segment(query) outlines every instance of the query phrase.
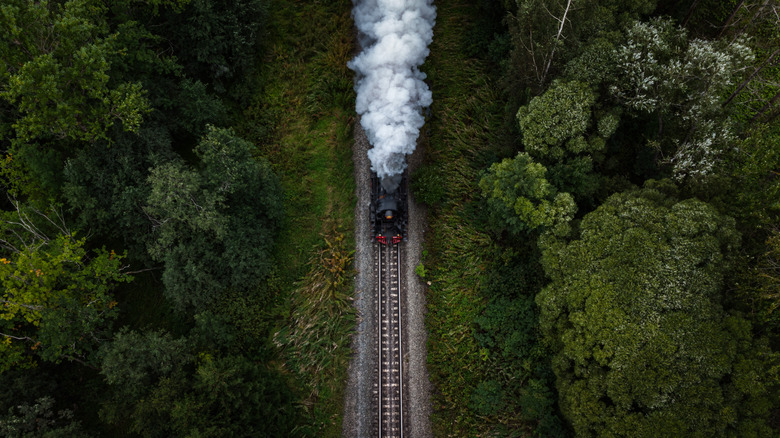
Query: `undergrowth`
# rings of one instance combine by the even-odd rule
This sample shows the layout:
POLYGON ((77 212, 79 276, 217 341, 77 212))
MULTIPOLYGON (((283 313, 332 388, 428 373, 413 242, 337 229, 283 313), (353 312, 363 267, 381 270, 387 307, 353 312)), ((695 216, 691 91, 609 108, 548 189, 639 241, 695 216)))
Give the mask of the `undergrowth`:
POLYGON ((283 350, 287 366, 296 371, 304 385, 304 397, 302 403, 305 414, 315 419, 314 423, 302 425, 297 431, 306 436, 338 436, 340 431, 331 427, 342 413, 328 409, 327 403, 338 402, 343 396, 344 371, 348 364, 349 357, 343 353, 350 349, 350 335, 355 323, 353 308, 348 287, 353 276, 352 267, 354 250, 346 244, 346 240, 342 234, 337 233, 333 242, 327 240, 327 246, 312 256, 309 272, 291 299, 291 312, 289 322, 274 335, 274 343, 283 350))
POLYGON ((297 435, 323 437, 340 436, 345 379, 350 353, 350 332, 354 324, 354 311, 348 299, 352 289, 352 254, 348 249, 354 247, 354 184, 351 155, 354 94, 352 90, 352 73, 345 67, 354 47, 350 1, 308 2, 289 0, 274 0, 271 10, 268 49, 259 80, 263 88, 245 111, 239 128, 243 136, 260 146, 261 153, 269 158, 282 181, 286 218, 276 254, 280 298, 275 312, 278 316, 273 342, 280 348, 279 366, 295 382, 300 398, 299 406, 305 420, 297 429, 297 435))
POLYGON ((431 55, 425 66, 434 93, 433 118, 429 123, 430 137, 425 168, 434 168, 447 192, 434 206, 429 219, 430 232, 426 237, 426 248, 429 255, 425 258, 426 278, 429 282, 427 326, 429 332, 428 367, 435 388, 433 400, 434 411, 432 421, 435 436, 469 437, 486 436, 491 433, 493 419, 478 415, 469 405, 481 382, 490 378, 490 362, 473 336, 474 320, 485 310, 486 300, 481 291, 486 271, 495 252, 490 236, 478 228, 474 219, 480 173, 486 167, 496 148, 502 120, 499 91, 490 78, 488 62, 466 56, 464 45, 468 44, 463 35, 463 29, 469 28, 475 12, 474 7, 461 0, 437 4, 438 15, 431 55))

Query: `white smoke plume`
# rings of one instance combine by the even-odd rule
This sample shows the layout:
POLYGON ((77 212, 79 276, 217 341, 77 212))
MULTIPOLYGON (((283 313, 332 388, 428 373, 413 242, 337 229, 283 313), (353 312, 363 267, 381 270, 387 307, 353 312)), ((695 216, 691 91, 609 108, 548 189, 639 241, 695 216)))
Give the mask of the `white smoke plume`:
POLYGON ((356 72, 356 112, 361 115, 361 123, 373 148, 367 152, 374 170, 381 179, 402 173, 406 166, 406 156, 414 151, 420 130, 424 123, 422 109, 432 104, 432 94, 424 80, 426 75, 418 69, 429 53, 428 45, 432 42, 436 11, 432 0, 353 0, 354 6, 352 14, 360 35, 360 42, 363 50, 358 56, 348 63, 348 67, 356 72))

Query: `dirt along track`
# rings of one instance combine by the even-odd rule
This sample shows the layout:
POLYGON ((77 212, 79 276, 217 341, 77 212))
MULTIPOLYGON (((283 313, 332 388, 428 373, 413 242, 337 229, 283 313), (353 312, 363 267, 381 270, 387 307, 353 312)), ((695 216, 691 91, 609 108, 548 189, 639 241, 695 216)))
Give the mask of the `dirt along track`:
MULTIPOLYGON (((379 436, 377 396, 379 373, 379 306, 377 294, 378 280, 374 271, 378 247, 371 240, 369 227, 370 185, 370 167, 366 153, 370 146, 360 125, 356 122, 353 155, 356 183, 356 240, 355 265, 356 271, 354 301, 358 316, 357 327, 352 339, 353 354, 350 364, 344 407, 343 436, 349 438, 362 438, 379 436)), ((414 272, 420 261, 421 247, 425 223, 425 210, 414 203, 410 194, 407 239, 400 245, 401 257, 399 261, 401 298, 400 306, 403 340, 399 348, 404 380, 403 388, 403 437, 418 438, 428 438, 432 436, 429 418, 431 410, 430 397, 430 385, 426 367, 426 348, 427 336, 424 323, 425 304, 424 285, 414 272)), ((422 152, 419 148, 408 160, 411 172, 421 160, 422 152)))

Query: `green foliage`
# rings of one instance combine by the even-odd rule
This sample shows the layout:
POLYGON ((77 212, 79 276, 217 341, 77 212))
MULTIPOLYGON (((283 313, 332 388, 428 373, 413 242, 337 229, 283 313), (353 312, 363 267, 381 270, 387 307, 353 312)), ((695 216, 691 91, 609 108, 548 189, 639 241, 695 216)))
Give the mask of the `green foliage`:
POLYGON ((355 186, 352 157, 354 110, 353 72, 346 68, 346 62, 354 56, 354 24, 350 16, 351 3, 347 0, 305 3, 284 0, 269 8, 269 31, 264 45, 269 49, 261 68, 262 86, 246 108, 239 133, 257 144, 279 175, 285 196, 284 209, 286 219, 278 236, 274 275, 269 280, 269 292, 276 292, 275 309, 269 308, 267 299, 252 304, 254 312, 240 312, 239 305, 233 305, 242 322, 257 328, 259 314, 271 314, 264 323, 273 326, 274 341, 281 343, 282 351, 278 358, 286 376, 294 380, 302 413, 294 435, 316 437, 341 437, 346 372, 352 352, 350 344, 354 326, 354 310, 349 301, 352 284, 351 250, 354 246, 351 231, 354 227, 355 186))
POLYGON ((532 358, 537 336, 537 317, 532 297, 522 296, 515 298, 500 297, 491 301, 485 309, 484 313, 476 318, 474 322, 477 328, 474 333, 474 337, 480 345, 497 352, 504 360, 521 362, 532 358))
POLYGON ((520 108, 516 116, 523 134, 523 142, 526 151, 535 158, 553 161, 561 160, 565 155, 598 152, 604 143, 587 142, 584 135, 591 126, 591 108, 595 103, 596 95, 587 85, 576 81, 566 82, 555 81, 543 95, 536 97, 526 106, 520 108))
POLYGON ((292 310, 289 316, 291 323, 274 333, 273 342, 281 349, 286 368, 293 371, 304 394, 303 404, 314 406, 309 413, 313 421, 300 425, 301 435, 317 436, 330 429, 332 419, 325 417, 333 407, 315 405, 318 399, 333 399, 341 395, 342 374, 347 367, 352 332, 355 322, 354 309, 351 304, 348 287, 353 273, 352 264, 354 252, 348 245, 344 235, 334 230, 331 238, 326 238, 326 247, 314 254, 310 262, 310 270, 303 283, 293 296, 292 310))
POLYGON ((654 19, 649 22, 634 22, 626 31, 625 40, 614 52, 617 72, 615 81, 609 85, 610 94, 626 108, 638 113, 651 114, 659 121, 654 142, 672 165, 675 177, 681 180, 687 177, 700 178, 709 174, 734 139, 735 128, 722 104, 725 92, 732 86, 754 58, 752 51, 739 39, 732 41, 687 39, 687 32, 667 19, 654 19))
POLYGON ((39 398, 34 405, 23 404, 16 407, 17 414, 12 407, 6 417, 0 417, 0 435, 9 438, 86 438, 90 436, 82 430, 81 422, 73 420, 73 413, 69 410, 54 411, 54 399, 50 397, 39 398))
POLYGON ((194 389, 199 396, 192 412, 172 411, 174 423, 179 430, 191 436, 206 436, 217 437, 242 435, 247 436, 288 435, 292 432, 296 417, 292 401, 292 394, 285 385, 283 377, 278 373, 272 372, 243 356, 228 356, 223 358, 207 359, 197 368, 194 389))
POLYGON ((780 126, 775 125, 759 126, 749 132, 747 137, 736 144, 738 149, 723 166, 721 172, 729 176, 732 189, 724 192, 728 193, 726 202, 730 206, 730 213, 734 216, 739 218, 751 228, 756 231, 775 226, 780 214, 780 179, 776 178, 778 168, 780 168, 780 149, 776 147, 780 142, 780 126))
MULTIPOLYGON (((164 332, 148 332, 143 334, 123 330, 106 349, 102 372, 114 390, 113 399, 105 405, 101 414, 108 422, 121 423, 129 422, 131 431, 145 437, 185 436, 195 437, 251 436, 287 435, 291 431, 295 417, 291 402, 292 395, 279 374, 245 356, 212 354, 213 350, 195 350, 204 346, 185 338, 175 338, 164 332)), ((201 322, 200 329, 206 330, 214 325, 201 322)), ((221 345, 220 348, 230 349, 231 345, 221 345)), ((202 338, 203 332, 195 338, 202 338)))
POLYGON ((165 27, 161 32, 172 44, 185 71, 197 78, 214 85, 217 90, 224 92, 229 84, 243 74, 247 74, 254 65, 258 57, 258 49, 266 31, 268 0, 233 0, 225 1, 203 0, 190 0, 181 12, 167 13, 165 27))
MULTIPOLYGON (((64 257, 66 245, 55 238, 39 248, 41 268, 21 280, 44 282, 49 269, 62 268, 49 293, 68 292, 68 300, 51 300, 56 311, 42 310, 39 327, 18 314, 15 321, 0 320, 0 332, 31 339, 2 339, 2 362, 42 363, 38 370, 8 371, 14 378, 3 379, 3 395, 31 405, 38 394, 64 394, 85 427, 99 436, 289 436, 297 419, 285 377, 267 364, 278 357, 267 347, 273 322, 285 297, 279 284, 261 284, 271 269, 273 238, 281 223, 281 191, 275 176, 253 146, 227 131, 206 127, 243 121, 227 111, 234 103, 214 96, 232 86, 231 96, 251 100, 260 75, 248 74, 262 57, 259 42, 266 38, 266 0, 220 2, 179 0, 121 1, 70 0, 34 2, 11 0, 0 5, 0 28, 7 37, 0 46, 0 143, 3 153, 3 184, 30 205, 43 205, 53 198, 71 207, 64 212, 87 233, 87 239, 72 238, 73 257, 64 257), (102 288, 109 266, 96 266, 105 259, 120 266, 124 260, 111 252, 92 250, 103 242, 130 247, 132 263, 151 265, 147 245, 167 264, 163 283, 174 284, 181 308, 209 302, 214 313, 195 315, 196 328, 187 339, 168 335, 159 327, 177 327, 179 317, 191 321, 192 315, 175 315, 159 309, 139 316, 145 297, 162 295, 156 270, 144 275, 145 284, 122 288, 118 294, 124 310, 118 321, 146 329, 148 336, 124 330, 111 347, 108 322, 117 314, 114 299, 102 288), (45 356, 59 363, 58 353, 96 367, 102 354, 109 356, 102 364, 113 380, 105 386, 85 367, 42 362, 45 356), (161 186, 179 180, 196 188, 178 191, 211 208, 205 212, 165 197, 161 186), (44 376, 64 382, 78 382, 40 391, 17 376, 44 376), (93 298, 79 287, 100 289, 93 298), (178 153, 195 166, 185 165, 172 151, 178 153), (98 423, 98 410, 111 422, 98 423), (46 349, 58 343, 66 350, 46 349), (161 177, 155 187, 153 170, 161 177)), ((351 318, 339 319, 340 332, 322 342, 338 338, 342 367, 319 380, 328 421, 336 417, 346 359, 351 318)), ((305 131, 328 145, 334 132, 340 152, 350 128, 345 110, 329 117, 331 125, 305 131)), ((353 47, 348 8, 344 3, 305 5, 309 11, 339 10, 341 21, 338 50, 349 56, 353 47)), ((322 188, 348 198, 339 205, 331 199, 316 204, 329 213, 342 212, 353 190, 325 181, 322 188)), ((277 60, 280 71, 310 63, 309 55, 289 50, 291 62, 277 60)), ((344 294, 350 277, 334 273, 332 293, 344 294)), ((70 235, 43 220, 34 225, 47 236, 70 235)), ((346 181, 343 160, 322 159, 337 169, 337 181, 346 181)), ((351 96, 352 78, 334 73, 337 84, 351 96)), ((286 94, 280 113, 288 113, 290 101, 301 101, 286 94)), ((17 263, 17 257, 3 252, 6 269, 17 263)), ((275 30, 274 39, 285 42, 292 32, 275 30)), ((276 5, 298 15, 302 4, 276 5)), ((346 71, 344 59, 327 57, 346 71)), ((297 160, 302 150, 286 155, 297 160)), ((322 34, 333 27, 315 27, 322 34)), ((21 307, 30 315, 39 309, 21 307)), ((308 26, 292 25, 309 33, 308 26)), ((295 91, 306 94, 306 84, 295 91)), ((312 75, 314 83, 324 75, 312 75)))
POLYGON ((774 229, 764 243, 763 247, 759 247, 762 251, 757 257, 742 261, 744 265, 736 279, 736 289, 735 294, 746 309, 750 311, 756 324, 766 331, 776 340, 778 335, 777 331, 780 326, 780 230, 774 229))
MULTIPOLYGON (((635 0, 631 1, 609 0, 586 0, 575 2, 565 2, 554 0, 518 0, 514 2, 508 2, 507 20, 512 38, 512 50, 507 81, 520 83, 511 88, 532 87, 538 90, 543 89, 564 65, 571 59, 582 52, 582 47, 591 39, 618 28, 627 21, 649 13, 655 8, 656 0, 635 0)), ((511 94, 518 92, 510 89, 511 94)))
POLYGON ((780 230, 775 230, 767 241, 767 250, 758 267, 758 276, 761 280, 762 286, 761 294, 763 298, 769 300, 771 312, 776 312, 780 307, 780 230))
POLYGON ((578 201, 578 205, 583 205, 592 198, 594 194, 600 190, 604 179, 599 174, 594 171, 594 166, 593 161, 590 156, 579 156, 563 160, 549 167, 547 177, 548 181, 561 192, 565 192, 570 193, 578 201))
POLYGON ((17 211, 5 214, 0 226, 4 257, 0 259, 0 284, 2 288, 0 321, 2 358, 0 372, 15 366, 28 366, 34 364, 33 355, 47 361, 57 362, 66 359, 95 364, 94 352, 107 337, 111 320, 116 317, 115 302, 111 293, 115 283, 130 281, 131 277, 122 273, 121 256, 103 249, 90 254, 84 247, 85 239, 80 239, 50 218, 35 210, 18 207, 17 211), (51 238, 41 230, 52 225, 60 228, 55 237, 51 238))
POLYGON ((421 263, 415 267, 415 272, 420 278, 424 279, 426 275, 426 271, 424 265, 421 263))
POLYGON ((152 169, 149 179, 151 189, 145 210, 155 221, 155 242, 150 245, 149 252, 153 258, 165 263, 164 281, 167 296, 181 310, 207 305, 226 289, 246 290, 257 286, 258 282, 269 272, 271 263, 269 254, 280 219, 280 190, 278 181, 266 161, 252 157, 252 144, 238 138, 231 130, 211 127, 194 151, 201 160, 201 166, 197 171, 179 162, 166 163, 152 169))
POLYGON ((149 332, 142 334, 136 333, 124 328, 115 337, 113 341, 104 348, 101 372, 105 377, 108 384, 115 385, 121 397, 129 401, 137 399, 162 377, 168 376, 182 368, 184 364, 192 360, 189 350, 191 344, 184 338, 175 339, 170 334, 160 331, 149 332))
POLYGON ((577 207, 569 193, 559 193, 545 180, 546 168, 540 164, 534 162, 527 153, 520 153, 513 159, 506 159, 499 163, 494 163, 480 181, 479 185, 483 196, 487 201, 493 223, 499 229, 505 228, 513 234, 519 234, 540 229, 548 229, 558 235, 566 235, 569 231, 569 222, 573 217, 577 207))
POLYGON ((566 437, 571 435, 557 413, 557 393, 551 389, 550 383, 544 379, 532 378, 527 381, 518 398, 518 403, 524 417, 529 420, 533 420, 537 421, 535 435, 543 437, 566 437))
POLYGON ((60 172, 63 155, 60 151, 37 144, 23 144, 8 153, 0 164, 0 170, 7 193, 20 199, 26 199, 30 202, 42 205, 49 205, 51 198, 48 194, 60 187, 61 183, 60 172))
POLYGON ((599 180, 593 169, 593 162, 602 160, 606 142, 616 132, 619 122, 619 111, 613 110, 601 115, 596 121, 596 102, 597 96, 587 84, 576 81, 565 82, 557 80, 543 94, 532 99, 528 105, 520 108, 517 114, 517 120, 523 136, 523 142, 526 152, 547 166, 550 171, 549 181, 559 190, 568 192, 579 198, 592 196, 598 188, 599 180))
POLYGON ((175 156, 171 150, 171 140, 165 129, 145 126, 136 133, 120 135, 109 148, 104 142, 96 142, 86 146, 65 163, 62 193, 75 217, 79 228, 88 229, 99 236, 111 239, 119 239, 134 260, 146 259, 146 247, 151 235, 151 225, 147 217, 139 206, 144 205, 151 189, 146 183, 150 169, 159 163, 170 160, 175 156))
POLYGON ((765 421, 769 408, 768 388, 761 357, 767 353, 765 345, 751 340, 750 324, 740 316, 725 313, 721 306, 726 255, 734 250, 738 242, 733 219, 718 214, 711 206, 694 199, 680 201, 663 193, 674 191, 674 187, 664 183, 614 195, 582 221, 578 239, 569 243, 544 241, 544 267, 552 282, 536 297, 541 310, 541 326, 555 353, 553 362, 562 410, 579 436, 742 436, 749 429, 763 437, 768 431, 765 421), (753 378, 753 389, 741 382, 753 378))
POLYGON ((502 410, 504 402, 504 395, 500 383, 496 381, 480 382, 472 393, 471 398, 470 409, 474 410, 479 415, 487 416, 496 414, 502 410))
MULTIPOLYGON (((490 364, 491 374, 484 383, 496 382, 503 397, 496 405, 496 410, 480 415, 489 415, 506 425, 497 429, 497 434, 509 436, 526 436, 532 429, 534 436, 553 437, 569 436, 557 408, 557 395, 553 388, 552 372, 548 369, 549 353, 540 342, 537 312, 533 296, 543 282, 541 268, 536 259, 539 255, 539 250, 535 248, 535 239, 509 248, 494 248, 501 256, 494 260, 487 272, 487 279, 482 286, 482 294, 491 298, 483 312, 474 319, 473 335, 480 348, 480 356, 490 364), (518 424, 512 424, 521 419, 523 424, 529 425, 529 432, 519 433, 518 424)), ((471 409, 479 409, 475 397, 483 391, 478 387, 471 396, 471 409)))
POLYGON ((227 110, 222 102, 215 96, 208 92, 206 84, 199 81, 193 81, 186 79, 180 83, 180 92, 176 100, 176 105, 179 109, 180 116, 177 122, 186 133, 199 138, 208 132, 208 125, 222 126, 226 124, 227 120, 227 110))
POLYGON ((108 34, 104 8, 85 0, 72 0, 62 4, 13 0, 3 6, 0 24, 4 34, 17 43, 5 47, 0 53, 0 58, 6 66, 0 72, 1 97, 14 106, 18 116, 13 123, 17 141, 24 142, 43 137, 66 138, 89 141, 107 137, 107 131, 115 123, 120 122, 125 130, 136 130, 149 107, 140 84, 131 82, 110 83, 108 74, 111 67, 110 59, 121 49, 115 45, 116 36, 108 34))

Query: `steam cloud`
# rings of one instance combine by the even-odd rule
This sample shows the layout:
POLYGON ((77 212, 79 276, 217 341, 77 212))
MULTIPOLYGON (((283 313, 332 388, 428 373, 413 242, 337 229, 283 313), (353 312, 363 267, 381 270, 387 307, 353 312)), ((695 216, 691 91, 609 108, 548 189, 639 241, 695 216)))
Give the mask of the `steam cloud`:
POLYGON ((427 76, 418 69, 429 53, 428 45, 432 42, 436 11, 432 0, 353 0, 354 4, 352 15, 360 33, 359 38, 363 50, 358 56, 348 63, 348 67, 356 72, 356 112, 361 115, 361 123, 373 148, 367 152, 373 169, 383 181, 403 172, 406 167, 406 156, 414 151, 420 130, 424 123, 422 109, 432 104, 432 94, 423 80, 427 76))

